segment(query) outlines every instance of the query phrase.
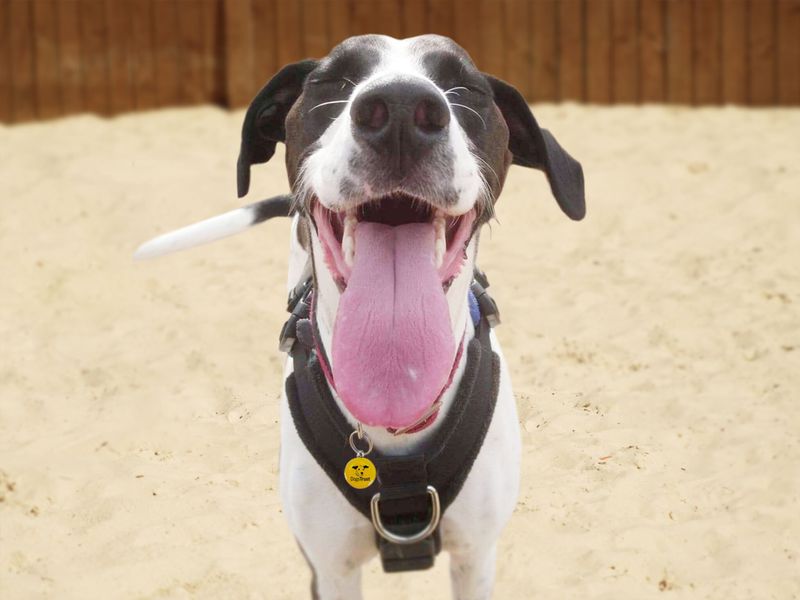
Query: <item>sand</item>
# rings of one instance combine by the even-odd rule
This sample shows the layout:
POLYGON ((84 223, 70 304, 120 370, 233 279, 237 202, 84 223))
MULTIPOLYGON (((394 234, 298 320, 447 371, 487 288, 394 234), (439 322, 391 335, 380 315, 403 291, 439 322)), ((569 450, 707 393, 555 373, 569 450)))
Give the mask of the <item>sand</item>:
MULTIPOLYGON (((800 110, 551 107, 536 107, 538 117, 584 165, 588 184, 588 217, 574 224, 559 212, 540 173, 513 167, 491 231, 485 231, 480 256, 505 320, 498 333, 508 358, 518 400, 524 446, 522 488, 516 512, 500 543, 496 598, 639 599, 653 598, 800 599, 800 271, 800 110)), ((242 114, 207 107, 171 110, 104 120, 87 115, 44 124, 0 127, 0 561, 1 598, 306 598, 309 574, 284 520, 277 491, 278 422, 282 356, 276 346, 284 316, 287 222, 272 222, 234 238, 151 262, 133 263, 132 250, 148 237, 237 206, 234 169, 242 114)), ((375 561, 365 570, 365 598, 445 598, 449 586, 444 555, 431 572, 384 577, 375 561)), ((281 155, 255 171, 252 200, 287 190, 281 155)))

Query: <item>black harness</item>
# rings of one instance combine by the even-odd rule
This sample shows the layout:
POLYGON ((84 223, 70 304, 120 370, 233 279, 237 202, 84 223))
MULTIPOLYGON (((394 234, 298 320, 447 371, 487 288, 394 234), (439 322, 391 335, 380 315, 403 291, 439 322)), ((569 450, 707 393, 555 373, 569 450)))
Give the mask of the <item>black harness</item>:
MULTIPOLYGON (((364 515, 396 536, 410 536, 423 530, 430 524, 434 511, 433 502, 437 500, 443 513, 460 492, 481 447, 492 418, 497 398, 500 374, 499 356, 492 350, 489 333, 491 327, 500 322, 497 307, 486 291, 488 280, 477 270, 471 288, 475 337, 466 344, 466 366, 454 400, 435 434, 411 455, 395 456, 384 455, 377 448, 369 457, 377 466, 378 480, 367 489, 356 489, 347 484, 343 475, 344 465, 355 456, 348 440, 354 428, 340 411, 331 393, 317 351, 315 325, 309 317, 313 295, 313 279, 309 278, 299 284, 290 295, 288 309, 291 314, 281 332, 281 349, 290 353, 294 363, 293 373, 286 378, 285 386, 291 415, 300 438, 310 453, 351 505, 364 515)), ((390 542, 376 523, 376 539, 384 571, 391 572, 425 569, 431 567, 441 547, 440 527, 422 540, 411 543, 390 542)))

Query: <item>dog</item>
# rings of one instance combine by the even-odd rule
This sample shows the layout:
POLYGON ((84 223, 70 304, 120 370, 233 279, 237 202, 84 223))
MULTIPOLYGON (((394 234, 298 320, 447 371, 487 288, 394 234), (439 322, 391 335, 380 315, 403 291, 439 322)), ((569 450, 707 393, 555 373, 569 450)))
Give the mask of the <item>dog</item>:
MULTIPOLYGON (((286 517, 312 572, 312 597, 325 600, 361 598, 360 568, 394 538, 399 564, 412 568, 432 563, 408 561, 402 543, 415 548, 434 537, 394 536, 380 519, 388 465, 427 449, 455 417, 481 317, 476 317, 476 258, 481 227, 491 219, 509 167, 514 164, 544 171, 556 202, 568 217, 579 221, 585 213, 583 169, 536 120, 522 95, 513 86, 479 70, 461 47, 447 37, 427 35, 400 40, 378 34, 348 38, 321 60, 305 60, 283 67, 257 95, 245 114, 237 173, 239 197, 248 194, 251 166, 271 159, 278 142, 285 143, 293 215, 287 288, 297 307, 299 295, 310 299, 305 314, 297 314, 287 349, 305 336, 308 349, 301 357, 319 361, 323 389, 297 399, 298 354, 293 351, 286 363, 281 413, 280 491, 286 517), (386 457, 377 467, 382 492, 371 498, 372 521, 343 490, 345 485, 320 457, 316 444, 326 433, 301 427, 302 411, 324 395, 349 431, 350 449, 339 432, 340 450, 357 458, 386 457)), ((430 495, 421 523, 436 531, 436 550, 449 552, 453 598, 488 599, 493 590, 496 543, 515 506, 519 488, 520 433, 508 369, 493 331, 483 334, 496 361, 489 409, 459 417, 460 421, 478 420, 475 448, 470 456, 471 439, 450 440, 451 454, 468 464, 443 514, 433 486, 418 488, 430 495)), ((139 256, 150 256, 236 232, 264 219, 265 203, 238 210, 143 246, 139 256)), ((373 485, 369 462, 353 465, 349 485, 373 485)))

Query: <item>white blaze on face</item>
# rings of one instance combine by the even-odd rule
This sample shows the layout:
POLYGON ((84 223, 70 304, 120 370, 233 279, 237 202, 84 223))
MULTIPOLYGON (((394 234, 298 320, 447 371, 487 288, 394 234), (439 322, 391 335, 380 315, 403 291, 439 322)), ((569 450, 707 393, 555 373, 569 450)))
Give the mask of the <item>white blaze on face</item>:
POLYGON ((485 186, 479 162, 470 150, 470 142, 459 122, 459 116, 466 118, 464 111, 455 112, 450 100, 455 101, 453 93, 439 88, 423 67, 421 52, 431 48, 430 41, 423 45, 415 44, 416 38, 399 40, 386 36, 379 36, 385 45, 380 49, 380 61, 372 73, 353 88, 347 103, 342 111, 319 138, 318 146, 302 165, 300 181, 301 197, 316 196, 326 208, 336 211, 346 210, 347 199, 342 196, 342 185, 346 180, 362 190, 364 198, 374 195, 367 181, 362 181, 359 173, 352 171, 351 162, 362 151, 352 135, 350 109, 353 102, 360 94, 378 85, 400 79, 416 78, 428 82, 441 93, 450 110, 450 122, 448 128, 448 142, 452 165, 452 179, 449 184, 458 201, 446 211, 451 215, 464 214, 474 207, 484 192, 485 186))

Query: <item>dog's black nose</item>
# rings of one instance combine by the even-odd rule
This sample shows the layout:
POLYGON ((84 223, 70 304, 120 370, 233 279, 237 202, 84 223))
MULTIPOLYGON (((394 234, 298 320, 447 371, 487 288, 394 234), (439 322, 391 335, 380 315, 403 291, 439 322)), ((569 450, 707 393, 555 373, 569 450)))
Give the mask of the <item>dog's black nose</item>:
POLYGON ((379 153, 393 159, 402 169, 407 169, 419 160, 438 142, 446 138, 450 115, 449 107, 441 93, 431 84, 424 81, 395 80, 389 83, 378 85, 360 94, 351 105, 351 115, 353 134, 356 140, 367 144, 379 153))

